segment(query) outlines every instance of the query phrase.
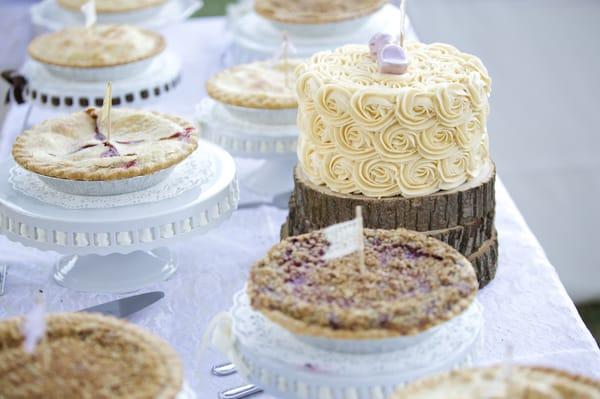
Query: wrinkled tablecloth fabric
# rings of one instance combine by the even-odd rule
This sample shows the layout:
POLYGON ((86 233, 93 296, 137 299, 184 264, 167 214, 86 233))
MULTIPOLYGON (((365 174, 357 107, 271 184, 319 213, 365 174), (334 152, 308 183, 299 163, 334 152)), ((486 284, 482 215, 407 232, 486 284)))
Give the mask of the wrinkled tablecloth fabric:
MULTIPOLYGON (((496 279, 480 292, 479 298, 485 309, 485 342, 479 363, 485 364, 503 361, 508 346, 512 347, 515 361, 555 366, 600 378, 600 350, 586 328, 538 242, 526 224, 502 183, 497 181, 497 225, 500 243, 500 263, 496 279)), ((170 280, 147 288, 165 290, 166 298, 132 317, 132 321, 156 333, 171 343, 182 357, 186 371, 186 377, 200 398, 213 398, 218 391, 243 383, 238 375, 219 378, 209 375, 209 366, 227 360, 212 349, 200 356, 198 350, 205 326, 214 315, 230 307, 233 294, 242 288, 252 263, 263 256, 269 247, 278 241, 280 227, 286 216, 286 212, 272 207, 263 207, 256 209, 239 211, 213 232, 173 244, 180 262, 179 270, 170 280)), ((116 298, 116 295, 78 293, 59 287, 51 278, 52 266, 58 255, 24 247, 0 236, 0 261, 10 264, 5 296, 0 297, 0 318, 21 314, 31 307, 34 292, 43 289, 49 311, 65 311, 76 310, 116 298)), ((196 103, 204 96, 203 83, 210 74, 219 69, 220 55, 226 44, 223 18, 211 18, 191 21, 165 29, 170 47, 181 55, 185 74, 181 85, 171 96, 152 106, 157 109, 192 117, 196 103)), ((3 131, 2 158, 7 157, 12 137, 21 130, 26 108, 20 105, 10 111, 3 131)), ((238 164, 242 182, 243 176, 257 166, 257 161, 240 160, 238 164)), ((53 112, 34 109, 31 116, 34 122, 49 116, 53 112)), ((242 188, 242 202, 259 198, 242 188)))

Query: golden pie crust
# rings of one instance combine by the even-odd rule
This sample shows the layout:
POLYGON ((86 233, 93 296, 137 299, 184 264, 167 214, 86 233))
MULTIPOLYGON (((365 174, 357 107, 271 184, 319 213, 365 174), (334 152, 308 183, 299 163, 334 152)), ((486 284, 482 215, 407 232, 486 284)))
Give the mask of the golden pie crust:
POLYGON ((551 368, 530 366, 513 366, 509 369, 502 366, 489 367, 460 370, 423 379, 398 390, 389 399, 479 399, 483 398, 496 399, 510 398, 519 399, 600 399, 600 381, 551 368))
POLYGON ((28 52, 31 58, 42 63, 63 67, 82 68, 97 68, 119 66, 152 58, 163 52, 166 46, 166 42, 163 36, 155 32, 129 25, 95 25, 89 28, 79 26, 66 28, 62 30, 37 36, 28 46, 28 52))
POLYGON ((256 13, 268 19, 283 23, 298 24, 320 24, 338 22, 357 18, 375 13, 377 11, 387 3, 387 0, 254 0, 254 6, 256 13))
POLYGON ((197 147, 197 129, 190 123, 178 117, 157 112, 127 109, 113 109, 111 116, 112 120, 112 131, 110 141, 107 141, 106 130, 101 121, 101 109, 91 108, 86 110, 43 122, 18 136, 12 148, 13 157, 20 166, 32 172, 46 176, 71 180, 98 181, 116 180, 148 175, 170 167, 179 163, 189 156, 197 147))
POLYGON ((247 290, 252 307, 276 323, 296 334, 341 339, 371 339, 415 335, 455 317, 468 308, 475 298, 478 286, 474 269, 467 259, 448 245, 419 233, 403 230, 379 230, 365 229, 365 270, 360 270, 357 253, 325 262, 323 257, 329 244, 322 232, 318 231, 286 239, 272 248, 264 258, 256 263, 251 270, 247 290))
POLYGON ((134 325, 116 318, 86 313, 59 313, 46 316, 46 336, 38 345, 33 355, 23 351, 22 317, 8 319, 0 322, 0 398, 104 398, 175 399, 183 386, 183 369, 177 354, 165 341, 134 325))
MULTIPOLYGON (((157 7, 167 3, 167 0, 95 0, 97 13, 101 14, 106 12, 106 14, 127 12, 138 11, 154 7, 157 7)), ((59 5, 72 11, 80 11, 81 6, 89 0, 57 0, 59 5)))
POLYGON ((286 62, 279 60, 260 61, 236 66, 224 70, 211 77, 206 84, 207 95, 218 101, 230 105, 250 108, 265 109, 288 109, 297 107, 296 80, 295 68, 302 62, 297 59, 290 59, 286 62))

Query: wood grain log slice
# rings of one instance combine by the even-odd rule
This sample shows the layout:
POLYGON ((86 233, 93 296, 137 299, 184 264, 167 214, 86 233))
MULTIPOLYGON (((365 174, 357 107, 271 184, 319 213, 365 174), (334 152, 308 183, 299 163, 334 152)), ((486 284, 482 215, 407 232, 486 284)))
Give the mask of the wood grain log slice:
POLYGON ((480 288, 485 287, 488 283, 494 279, 498 265, 499 253, 498 246, 497 233, 495 228, 491 239, 486 241, 476 252, 467 257, 475 269, 477 276, 480 288))
POLYGON ((309 181, 300 168, 296 167, 294 175, 295 185, 290 201, 290 212, 288 220, 288 235, 295 235, 307 232, 311 229, 320 229, 330 225, 352 219, 355 215, 356 206, 362 206, 365 227, 374 228, 392 229, 400 227, 421 232, 446 229, 468 225, 485 218, 495 211, 494 185, 495 181, 495 167, 489 168, 488 175, 483 178, 479 184, 472 187, 465 185, 458 189, 415 198, 394 197, 374 198, 361 195, 336 193, 324 186, 318 186, 309 181))

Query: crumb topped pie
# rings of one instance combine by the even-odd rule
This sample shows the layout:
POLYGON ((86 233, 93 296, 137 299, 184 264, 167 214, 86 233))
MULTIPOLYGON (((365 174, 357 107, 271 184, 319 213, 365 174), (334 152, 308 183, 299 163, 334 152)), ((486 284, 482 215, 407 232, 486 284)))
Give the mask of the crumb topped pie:
POLYGON ((127 25, 95 25, 89 28, 81 27, 69 27, 59 31, 39 36, 32 41, 28 48, 29 55, 37 61, 54 66, 77 68, 95 68, 112 67, 149 59, 161 53, 165 48, 165 40, 160 34, 144 29, 127 25))
POLYGON ((554 369, 540 367, 514 366, 509 370, 504 366, 462 370, 423 379, 398 390, 389 399, 479 399, 483 398, 496 399, 510 398, 519 399, 600 399, 600 381, 595 380, 554 369))
POLYGON ((283 23, 302 24, 318 24, 329 23, 353 19, 374 13, 387 3, 387 0, 255 0, 254 4, 255 10, 258 14, 268 19, 283 23))
POLYGON ((473 267, 460 253, 439 241, 408 230, 380 230, 364 229, 365 269, 360 269, 357 253, 327 261, 323 258, 330 244, 321 231, 288 238, 273 247, 265 257, 254 265, 250 274, 247 291, 252 307, 283 327, 298 335, 342 339, 376 339, 419 334, 458 315, 468 308, 474 300, 478 285, 473 267))
MULTIPOLYGON (((136 11, 149 8, 161 6, 167 2, 167 0, 95 0, 97 13, 118 13, 136 11)), ((89 0, 58 0, 58 4, 65 8, 75 11, 79 11, 82 5, 86 3, 89 0)))
POLYGON ((222 103, 235 106, 251 108, 268 109, 283 109, 296 108, 297 104, 295 68, 300 64, 300 60, 291 59, 286 62, 282 60, 272 60, 249 63, 228 68, 218 73, 209 80, 206 85, 206 90, 209 96, 222 103))
POLYGON ((111 317, 84 313, 63 313, 46 316, 46 335, 31 355, 23 350, 22 318, 12 318, 0 322, 0 396, 4 398, 106 398, 175 399, 183 389, 183 369, 177 354, 166 342, 134 325, 111 317))
POLYGON ((101 109, 91 108, 55 119, 48 120, 35 126, 17 137, 12 150, 14 159, 21 167, 40 175, 70 180, 101 181, 122 179, 152 174, 177 164, 189 156, 197 147, 197 130, 193 125, 176 116, 150 111, 126 109, 112 109, 111 135, 109 141, 105 126, 100 121, 101 109))

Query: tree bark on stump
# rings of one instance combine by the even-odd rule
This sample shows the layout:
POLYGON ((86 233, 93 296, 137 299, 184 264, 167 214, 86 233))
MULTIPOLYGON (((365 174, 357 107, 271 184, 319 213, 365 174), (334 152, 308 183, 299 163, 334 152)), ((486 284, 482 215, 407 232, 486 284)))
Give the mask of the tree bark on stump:
POLYGON ((427 196, 412 198, 397 197, 373 198, 360 195, 335 193, 324 186, 318 186, 309 181, 298 166, 294 172, 295 187, 290 199, 288 218, 281 231, 282 238, 306 233, 354 218, 356 206, 362 206, 363 212, 364 226, 368 228, 394 229, 400 227, 421 232, 447 243, 470 259, 477 272, 480 286, 484 286, 494 277, 497 265, 498 249, 496 234, 494 226, 495 206, 495 168, 491 168, 488 176, 478 185, 448 192, 440 192, 427 196))

